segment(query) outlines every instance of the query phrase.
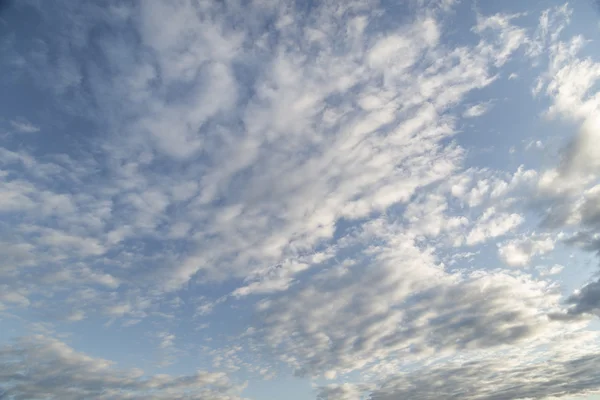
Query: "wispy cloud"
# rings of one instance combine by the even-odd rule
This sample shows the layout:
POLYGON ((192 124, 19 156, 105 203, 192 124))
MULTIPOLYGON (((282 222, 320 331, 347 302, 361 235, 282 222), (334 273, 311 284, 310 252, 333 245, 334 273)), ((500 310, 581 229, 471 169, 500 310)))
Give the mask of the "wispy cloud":
POLYGON ((463 117, 468 118, 475 118, 483 115, 489 111, 491 107, 492 106, 488 103, 484 103, 480 104, 477 104, 470 107, 465 110, 463 114, 463 117))
POLYGON ((11 120, 9 124, 13 127, 12 128, 19 132, 24 133, 35 133, 40 131, 40 128, 37 126, 28 121, 24 120, 11 120))

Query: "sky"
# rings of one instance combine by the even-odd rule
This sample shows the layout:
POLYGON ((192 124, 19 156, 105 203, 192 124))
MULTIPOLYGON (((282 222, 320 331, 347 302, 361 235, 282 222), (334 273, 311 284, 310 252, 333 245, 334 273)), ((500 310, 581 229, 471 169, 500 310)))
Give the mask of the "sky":
POLYGON ((555 1, 423 0, 146 0, 18 0, 0 2, 0 399, 393 400, 600 399, 600 54, 596 41, 600 32, 600 3, 594 0, 555 1))

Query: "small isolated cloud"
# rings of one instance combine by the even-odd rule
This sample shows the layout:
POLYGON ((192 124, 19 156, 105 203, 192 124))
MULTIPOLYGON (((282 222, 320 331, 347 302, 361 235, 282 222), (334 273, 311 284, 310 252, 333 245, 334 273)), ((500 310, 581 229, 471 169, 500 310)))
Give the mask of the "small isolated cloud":
POLYGON ((66 317, 67 320, 72 322, 79 321, 85 319, 85 314, 84 312, 80 310, 75 310, 77 311, 74 311, 66 317))
POLYGON ((475 118, 483 115, 487 113, 491 108, 491 103, 487 102, 488 103, 481 103, 470 107, 463 112, 463 117, 466 118, 475 118))
POLYGON ((11 120, 10 123, 13 129, 19 132, 24 133, 35 133, 40 131, 41 129, 37 126, 26 120, 20 119, 18 120, 11 120))
POLYGON ((534 148, 539 150, 544 148, 544 145, 542 141, 538 140, 532 140, 525 146, 525 150, 528 150, 534 148))
POLYGON ((373 400, 394 400, 399 399, 436 400, 443 396, 460 399, 471 400, 539 399, 582 395, 597 392, 600 388, 600 377, 596 372, 595 365, 600 362, 600 353, 590 355, 538 360, 532 359, 527 363, 520 361, 515 362, 504 358, 458 363, 452 363, 419 370, 390 378, 378 389, 372 392, 369 398, 373 400))

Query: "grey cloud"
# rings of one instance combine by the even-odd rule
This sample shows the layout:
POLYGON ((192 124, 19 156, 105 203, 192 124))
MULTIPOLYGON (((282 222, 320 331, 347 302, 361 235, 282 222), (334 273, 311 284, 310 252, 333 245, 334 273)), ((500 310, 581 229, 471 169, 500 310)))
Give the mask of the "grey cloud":
POLYGON ((410 362, 426 357, 476 349, 492 348, 504 344, 512 344, 543 334, 549 327, 543 310, 558 303, 558 295, 540 282, 526 281, 503 274, 484 274, 465 278, 442 273, 429 254, 420 252, 408 239, 396 240, 393 248, 379 247, 375 252, 374 259, 358 261, 341 275, 319 276, 284 295, 266 301, 258 308, 261 324, 257 332, 270 347, 301 374, 313 375, 349 372, 379 361, 394 359, 410 362))
MULTIPOLYGON (((600 198, 600 186, 596 186, 583 192, 577 201, 562 199, 564 203, 559 202, 556 208, 562 213, 561 220, 563 226, 575 225, 575 233, 567 237, 563 243, 600 255, 600 210, 598 206, 600 198)), ((596 280, 588 283, 567 299, 565 303, 569 307, 564 312, 551 314, 551 318, 558 320, 578 319, 595 315, 600 317, 600 281, 596 280)), ((556 219, 557 214, 550 216, 556 219)))
POLYGON ((548 359, 515 365, 513 361, 499 359, 467 362, 462 364, 447 364, 407 373, 390 379, 382 385, 380 389, 374 391, 369 395, 369 400, 393 400, 400 399, 431 400, 440 398, 462 400, 499 400, 522 399, 543 399, 551 397, 582 396, 588 393, 600 390, 600 377, 596 372, 600 357, 599 353, 565 359, 548 359))
POLYGON ((557 313, 551 314, 551 317, 558 320, 578 319, 587 315, 594 315, 600 317, 600 279, 586 284, 575 293, 568 297, 565 303, 571 307, 564 313, 557 313))
POLYGON ((361 400, 364 393, 368 393, 370 385, 360 384, 352 384, 347 383, 343 384, 334 384, 318 388, 317 399, 320 400, 361 400))
POLYGON ((143 377, 141 370, 117 370, 110 361, 94 358, 78 352, 59 340, 38 335, 19 339, 16 343, 0 348, 0 398, 8 400, 41 400, 51 398, 58 398, 66 400, 87 399, 126 399, 131 400, 152 399, 243 400, 238 395, 239 390, 224 374, 200 371, 193 375, 177 377, 162 375, 143 377))

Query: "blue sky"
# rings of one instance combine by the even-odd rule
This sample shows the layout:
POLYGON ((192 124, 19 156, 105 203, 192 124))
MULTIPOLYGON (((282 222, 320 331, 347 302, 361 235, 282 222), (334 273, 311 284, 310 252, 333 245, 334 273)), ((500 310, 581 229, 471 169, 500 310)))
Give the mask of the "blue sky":
POLYGON ((399 399, 597 399, 600 392, 600 322, 600 288, 598 258, 600 247, 600 59, 595 42, 600 30, 598 2, 425 0, 383 1, 190 0, 170 1, 22 1, 2 2, 0 22, 0 398, 17 399, 392 400, 399 399))

